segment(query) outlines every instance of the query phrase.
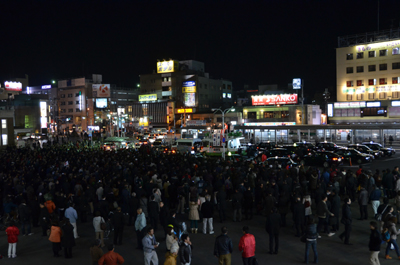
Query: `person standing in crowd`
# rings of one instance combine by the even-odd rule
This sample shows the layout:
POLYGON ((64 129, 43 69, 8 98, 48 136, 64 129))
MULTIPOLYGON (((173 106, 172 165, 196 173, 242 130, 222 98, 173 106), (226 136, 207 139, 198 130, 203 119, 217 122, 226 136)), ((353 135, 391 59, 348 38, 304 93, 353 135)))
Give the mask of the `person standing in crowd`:
POLYGON ((279 232, 282 220, 280 215, 277 210, 278 209, 274 207, 272 210, 271 215, 270 213, 267 217, 266 226, 266 230, 269 235, 269 254, 278 254, 279 246, 279 232), (274 248, 274 244, 275 242, 275 246, 274 248))
POLYGON ((371 193, 369 198, 371 202, 372 207, 374 212, 374 216, 378 215, 377 214, 377 211, 380 204, 380 199, 382 196, 382 191, 375 185, 373 185, 371 193))
POLYGON ((233 251, 233 246, 232 241, 229 236, 227 236, 228 231, 226 227, 224 225, 221 229, 222 234, 217 237, 215 241, 214 250, 214 255, 218 258, 219 262, 219 265, 231 265, 231 254, 233 251))
POLYGON ((397 241, 397 237, 400 233, 400 230, 397 230, 396 228, 397 218, 395 217, 390 217, 386 222, 385 220, 384 228, 387 229, 388 233, 390 234, 390 238, 388 241, 388 242, 385 253, 385 258, 388 259, 392 259, 389 255, 389 249, 390 251, 392 244, 396 252, 398 258, 400 259, 400 253, 398 245, 396 239, 397 241))
POLYGON ((343 242, 343 238, 344 240, 344 244, 349 245, 353 245, 349 243, 350 234, 352 229, 352 219, 350 206, 351 204, 351 200, 350 198, 346 198, 342 207, 342 216, 341 223, 343 223, 345 227, 345 231, 340 234, 339 237, 343 242))
POLYGON ((137 217, 135 221, 135 228, 137 239, 137 249, 143 249, 142 238, 143 240, 144 234, 144 229, 146 226, 146 219, 144 213, 143 213, 141 208, 138 208, 137 211, 137 217))
POLYGON ((96 239, 93 244, 90 248, 90 254, 92 262, 92 265, 98 265, 98 262, 99 260, 103 255, 104 254, 103 251, 100 246, 101 246, 102 242, 98 239, 96 239))
POLYGON ((381 235, 378 230, 378 224, 375 222, 370 222, 370 227, 371 231, 369 241, 370 260, 370 264, 373 265, 380 265, 379 258, 380 246, 381 248, 382 240, 381 235))
POLYGON ((122 241, 124 228, 124 216, 122 212, 120 207, 117 207, 116 211, 115 212, 112 217, 112 221, 114 228, 114 245, 122 245, 122 241))
POLYGON ((51 228, 49 239, 50 242, 52 242, 52 248, 54 257, 60 257, 59 252, 61 249, 61 241, 62 231, 60 227, 59 226, 59 221, 57 220, 53 220, 53 222, 51 228))
POLYGON ((327 205, 326 206, 327 196, 325 195, 323 195, 321 201, 318 203, 317 208, 317 215, 319 219, 317 229, 318 232, 321 232, 322 227, 324 227, 324 232, 328 234, 329 237, 333 236, 336 233, 331 233, 330 230, 327 219, 327 215, 334 216, 334 214, 329 211, 327 205))
POLYGON ((243 265, 252 265, 255 254, 256 243, 254 235, 250 234, 249 232, 249 228, 248 226, 244 226, 242 230, 243 234, 243 235, 240 240, 239 245, 239 249, 242 253, 242 257, 243 265))
POLYGON ((199 208, 198 201, 196 200, 194 201, 190 201, 189 204, 189 210, 190 208, 189 215, 189 219, 191 222, 191 232, 193 233, 197 233, 198 229, 198 225, 199 215, 198 206, 199 208))
POLYGON ((168 230, 168 232, 166 238, 166 244, 167 252, 165 256, 165 260, 166 258, 164 265, 176 265, 177 263, 177 259, 179 248, 178 239, 174 233, 174 231, 173 227, 169 227, 168 230))
POLYGON ((301 200, 300 196, 297 196, 295 200, 295 202, 293 206, 293 219, 296 232, 295 236, 298 237, 300 237, 303 233, 304 235, 305 219, 305 207, 304 203, 301 202, 301 200))
POLYGON ((226 222, 226 207, 227 209, 226 196, 225 188, 226 187, 222 186, 217 193, 216 197, 217 199, 217 206, 220 223, 223 223, 225 220, 226 222))
POLYGON ((97 211, 95 212, 95 216, 93 219, 93 226, 95 231, 95 235, 96 239, 99 239, 101 243, 101 247, 104 247, 104 232, 101 228, 101 223, 105 223, 105 221, 103 217, 101 215, 99 211, 97 211))
POLYGON ((183 234, 181 237, 182 242, 181 246, 179 250, 179 259, 182 265, 190 265, 192 260, 192 251, 193 247, 188 234, 183 234))
POLYGON ((208 193, 205 197, 206 201, 201 205, 201 212, 203 216, 203 234, 207 234, 207 223, 208 225, 209 234, 214 234, 213 225, 213 219, 214 207, 210 200, 211 200, 211 197, 208 193))
POLYGON ((19 219, 21 223, 21 231, 23 235, 30 235, 34 234, 31 231, 31 210, 26 204, 26 202, 24 198, 18 208, 19 218, 19 219), (25 229, 26 227, 26 231, 25 229))
POLYGON ((71 258, 72 258, 72 247, 76 246, 75 245, 75 240, 73 231, 74 227, 71 224, 68 218, 65 219, 65 223, 62 227, 62 232, 61 245, 64 249, 64 255, 66 259, 71 258))
POLYGON ((154 233, 154 229, 152 227, 148 227, 147 232, 147 236, 143 237, 142 242, 144 254, 144 257, 145 265, 151 265, 150 261, 151 263, 152 261, 153 265, 158 265, 158 258, 157 254, 156 249, 159 245, 158 241, 157 243, 156 241, 154 233))
POLYGON ((114 251, 114 245, 111 244, 107 246, 108 252, 101 257, 98 262, 98 265, 115 265, 122 264, 125 262, 122 256, 114 251))
POLYGON ((156 202, 155 197, 156 196, 152 195, 150 197, 150 202, 149 202, 147 207, 148 209, 149 222, 150 224, 154 229, 156 231, 158 227, 159 211, 159 203, 156 202))
POLYGON ((244 208, 245 218, 246 220, 250 220, 253 219, 253 208, 254 202, 253 193, 250 186, 247 186, 247 188, 245 192, 243 194, 244 208))
POLYGON ((15 258, 17 257, 16 253, 16 249, 18 240, 18 236, 20 232, 18 228, 16 227, 15 222, 11 222, 10 226, 7 228, 5 232, 6 232, 9 246, 8 249, 8 258, 15 258))
POLYGON ((318 263, 317 241, 318 235, 317 231, 317 227, 315 223, 313 218, 309 218, 307 221, 307 225, 305 235, 305 241, 306 245, 305 252, 305 263, 308 264, 309 262, 309 253, 311 247, 313 249, 314 257, 314 263, 318 263))
POLYGON ((360 209, 360 216, 359 220, 367 220, 368 218, 368 212, 367 208, 368 206, 368 201, 369 197, 368 196, 368 192, 363 185, 362 187, 361 185, 361 190, 359 194, 358 201, 360 209))
POLYGON ((236 222, 241 222, 242 218, 242 208, 243 198, 243 194, 237 190, 236 188, 235 193, 232 197, 232 204, 234 212, 233 213, 233 221, 236 222))
POLYGON ((74 206, 70 203, 69 202, 68 207, 65 211, 65 218, 68 218, 71 224, 74 228, 73 230, 75 239, 79 238, 77 231, 77 221, 78 217, 77 212, 73 207, 74 206))
POLYGON ((47 236, 47 231, 49 227, 50 221, 50 216, 48 212, 47 208, 45 208, 43 204, 40 204, 40 209, 39 222, 42 229, 42 236, 47 236))

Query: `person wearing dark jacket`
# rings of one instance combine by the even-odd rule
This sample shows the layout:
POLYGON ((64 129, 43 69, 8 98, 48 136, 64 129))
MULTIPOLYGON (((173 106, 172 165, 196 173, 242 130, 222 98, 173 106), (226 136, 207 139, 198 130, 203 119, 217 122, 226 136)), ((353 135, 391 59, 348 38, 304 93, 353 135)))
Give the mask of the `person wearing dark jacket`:
POLYGON ((210 234, 214 234, 213 227, 213 214, 214 210, 213 205, 210 200, 211 200, 211 197, 208 193, 205 197, 206 201, 201 205, 201 212, 203 216, 203 234, 207 234, 207 225, 208 223, 209 233, 210 234))
POLYGON ((18 210, 19 218, 21 222, 21 231, 23 235, 32 235, 31 230, 31 209, 26 205, 26 201, 24 200, 21 201, 23 202, 19 205, 18 210), (25 230, 26 227, 26 232, 25 230))
POLYGON ((305 263, 307 263, 308 265, 309 259, 309 254, 310 248, 312 248, 314 253, 314 263, 318 263, 317 241, 318 236, 316 223, 315 225, 313 218, 309 218, 307 224, 305 235, 305 241, 306 245, 305 254, 305 263))
POLYGON ((334 216, 334 214, 330 212, 326 204, 327 199, 326 195, 324 195, 319 203, 318 202, 317 209, 317 215, 319 219, 317 229, 318 232, 322 231, 321 230, 323 226, 325 231, 328 235, 328 236, 332 236, 336 233, 331 233, 330 228, 327 221, 327 216, 334 216))
POLYGON ((40 206, 40 214, 39 218, 40 224, 42 228, 42 236, 47 236, 47 231, 49 228, 50 223, 51 219, 50 220, 50 215, 46 207, 43 206, 45 205, 41 203, 40 206))
POLYGON ((294 236, 298 237, 302 234, 304 234, 305 220, 305 205, 301 202, 301 198, 300 197, 296 197, 296 200, 293 206, 293 217, 294 225, 296 229, 296 235, 294 236))
POLYGON ((361 185, 361 190, 358 199, 359 206, 360 208, 360 216, 359 220, 367 220, 368 218, 368 213, 367 209, 369 197, 368 195, 368 191, 362 186, 361 185))
POLYGON ((157 225, 159 217, 159 205, 155 200, 155 196, 151 194, 150 199, 151 201, 149 202, 147 207, 149 220, 151 225, 154 229, 156 232, 157 228, 157 225))
POLYGON ((253 205, 254 203, 253 194, 250 186, 248 186, 246 191, 243 194, 244 203, 244 207, 245 219, 248 220, 253 218, 253 205))
POLYGON ((224 225, 221 229, 222 234, 216 238, 214 248, 214 254, 219 260, 219 264, 224 265, 231 265, 231 254, 233 251, 233 246, 232 241, 227 235, 228 230, 224 225))
POLYGON ((70 222, 68 218, 65 218, 65 223, 62 227, 62 231, 63 231, 61 239, 61 245, 64 249, 64 255, 66 259, 71 258, 72 258, 72 247, 76 246, 75 245, 75 239, 74 234, 73 232, 74 228, 70 222))
POLYGON ((379 258, 380 246, 381 248, 382 240, 381 235, 378 230, 378 224, 375 222, 370 222, 370 226, 371 232, 369 242, 370 260, 370 264, 373 265, 380 265, 379 258))
POLYGON ((114 245, 121 245, 122 243, 123 234, 124 226, 124 216, 122 212, 120 207, 118 207, 113 215, 112 220, 112 222, 114 226, 114 245))
POLYGON ((188 265, 190 265, 192 260, 192 251, 193 247, 188 234, 183 234, 181 237, 182 243, 180 248, 179 249, 179 257, 181 264, 188 265))
POLYGON ((269 253, 272 254, 277 254, 279 249, 279 233, 281 221, 281 217, 276 208, 274 207, 271 214, 267 216, 266 229, 269 235, 269 249, 270 249, 269 253), (275 242, 275 249, 274 246, 274 240, 275 242))
POLYGON ((331 217, 329 220, 331 227, 332 225, 333 231, 338 231, 339 229, 339 220, 340 216, 341 200, 339 196, 338 195, 338 191, 337 191, 334 189, 333 188, 331 195, 331 206, 330 210, 334 215, 334 217, 331 217))
POLYGON ((219 191, 218 191, 216 196, 217 200, 217 205, 220 222, 221 223, 226 220, 226 211, 227 207, 226 198, 227 195, 225 191, 225 187, 223 185, 219 191))
POLYGON ((342 216, 341 223, 343 223, 345 227, 345 231, 340 234, 339 237, 342 241, 344 238, 344 244, 348 245, 352 245, 349 242, 350 234, 352 229, 351 224, 352 226, 352 219, 350 206, 351 202, 351 200, 350 198, 346 198, 342 207, 342 216))
POLYGON ((286 192, 282 192, 280 195, 279 200, 277 205, 279 213, 280 213, 281 217, 281 226, 284 227, 286 226, 286 216, 289 210, 290 197, 286 192))
POLYGON ((242 218, 242 209, 243 197, 242 193, 239 192, 237 188, 235 192, 235 193, 232 197, 232 204, 234 212, 233 213, 233 220, 234 222, 238 221, 240 222, 242 218), (238 214, 238 219, 237 217, 238 214))

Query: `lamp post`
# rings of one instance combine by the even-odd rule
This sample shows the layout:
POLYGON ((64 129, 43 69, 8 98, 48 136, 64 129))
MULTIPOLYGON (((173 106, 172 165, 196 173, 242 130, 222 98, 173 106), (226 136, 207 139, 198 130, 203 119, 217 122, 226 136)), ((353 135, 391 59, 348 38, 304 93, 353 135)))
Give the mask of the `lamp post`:
MULTIPOLYGON (((234 112, 235 110, 233 106, 229 108, 228 108, 224 110, 223 110, 220 108, 216 109, 212 109, 214 112, 214 114, 218 112, 221 112, 222 114, 222 125, 223 135, 223 139, 225 136, 225 131, 224 127, 225 127, 224 119, 224 115, 230 111, 234 112)), ((225 145, 224 141, 222 147, 223 145, 222 159, 225 160, 225 145)))

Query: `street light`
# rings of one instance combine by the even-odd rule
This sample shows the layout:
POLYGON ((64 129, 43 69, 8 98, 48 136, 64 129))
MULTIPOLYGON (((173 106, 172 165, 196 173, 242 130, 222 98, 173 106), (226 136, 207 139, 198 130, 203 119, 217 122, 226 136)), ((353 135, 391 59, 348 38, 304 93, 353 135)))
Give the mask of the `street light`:
MULTIPOLYGON (((216 109, 212 109, 213 112, 214 110, 214 114, 218 112, 221 112, 222 114, 222 122, 223 136, 224 139, 225 135, 225 131, 224 127, 225 127, 224 119, 224 115, 230 111, 232 112, 236 111, 235 110, 233 106, 229 108, 228 108, 224 110, 223 110, 220 108, 216 109)), ((223 141, 223 148, 222 159, 225 160, 225 144, 223 141)))

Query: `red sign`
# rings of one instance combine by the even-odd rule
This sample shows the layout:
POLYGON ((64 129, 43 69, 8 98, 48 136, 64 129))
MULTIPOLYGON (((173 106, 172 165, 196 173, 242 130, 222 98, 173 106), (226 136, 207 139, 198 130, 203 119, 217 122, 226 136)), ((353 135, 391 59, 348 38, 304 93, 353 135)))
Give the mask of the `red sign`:
POLYGON ((268 105, 287 104, 296 104, 298 103, 298 99, 297 94, 283 94, 279 95, 270 95, 252 96, 252 104, 253 106, 258 105, 268 105))

